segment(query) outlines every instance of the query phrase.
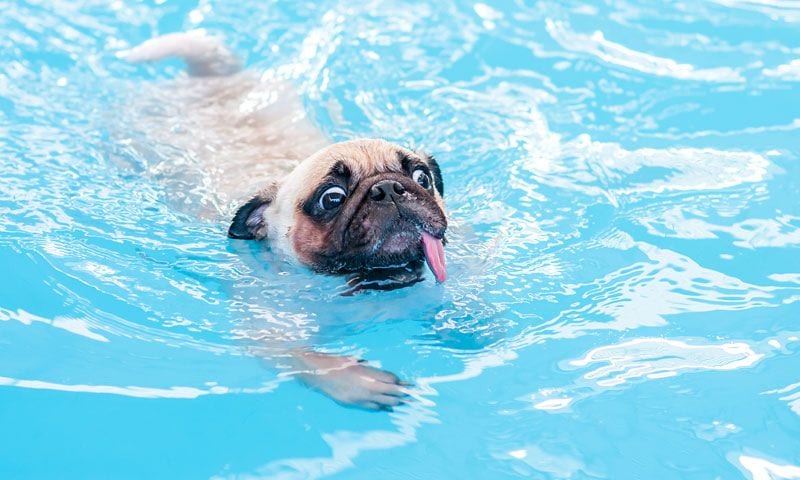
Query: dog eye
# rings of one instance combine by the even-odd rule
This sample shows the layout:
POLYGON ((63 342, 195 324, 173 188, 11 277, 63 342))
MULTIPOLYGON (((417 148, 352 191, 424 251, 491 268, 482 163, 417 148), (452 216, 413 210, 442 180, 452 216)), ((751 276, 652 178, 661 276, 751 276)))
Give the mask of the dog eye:
POLYGON ((420 169, 415 169, 412 174, 412 179, 422 186, 422 187, 426 189, 430 189, 431 181, 429 176, 424 170, 420 169))
POLYGON ((318 203, 321 208, 325 210, 331 210, 340 207, 346 197, 346 193, 344 189, 338 186, 334 186, 327 189, 321 196, 318 203))

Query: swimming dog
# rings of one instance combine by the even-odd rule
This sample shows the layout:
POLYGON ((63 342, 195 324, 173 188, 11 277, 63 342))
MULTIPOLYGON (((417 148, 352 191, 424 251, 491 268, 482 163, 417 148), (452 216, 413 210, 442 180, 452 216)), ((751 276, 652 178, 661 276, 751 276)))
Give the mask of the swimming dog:
MULTIPOLYGON (((378 139, 361 139, 325 145, 326 137, 307 120, 297 93, 284 83, 264 81, 241 69, 241 62, 222 42, 200 30, 159 36, 119 55, 132 62, 151 62, 176 56, 186 62, 189 77, 176 84, 171 94, 187 96, 180 113, 183 122, 191 124, 189 135, 180 135, 182 128, 154 128, 166 143, 179 146, 196 141, 190 131, 203 131, 206 144, 192 149, 196 164, 203 170, 203 184, 215 204, 243 196, 243 186, 258 181, 259 189, 238 207, 227 231, 232 239, 258 241, 289 256, 318 273, 351 275, 352 293, 360 288, 386 289, 418 282, 425 262, 438 283, 447 279, 443 247, 447 226, 442 175, 436 160, 430 155, 378 139), (216 132, 217 146, 207 138, 216 132)), ((341 403, 371 409, 387 409, 402 402, 404 386, 396 376, 369 366, 354 358, 323 354, 306 349, 292 349, 287 357, 299 378, 341 403)))

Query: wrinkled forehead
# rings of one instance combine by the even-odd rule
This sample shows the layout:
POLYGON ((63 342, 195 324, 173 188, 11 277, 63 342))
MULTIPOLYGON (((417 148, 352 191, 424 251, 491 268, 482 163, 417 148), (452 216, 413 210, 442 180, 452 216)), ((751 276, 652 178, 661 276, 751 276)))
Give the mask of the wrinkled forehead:
POLYGON ((345 169, 353 184, 363 179, 381 173, 404 171, 404 163, 412 159, 419 159, 418 155, 414 152, 382 140, 360 140, 339 143, 322 150, 311 156, 300 165, 298 172, 304 183, 298 190, 301 197, 309 195, 327 178, 341 169, 345 169))

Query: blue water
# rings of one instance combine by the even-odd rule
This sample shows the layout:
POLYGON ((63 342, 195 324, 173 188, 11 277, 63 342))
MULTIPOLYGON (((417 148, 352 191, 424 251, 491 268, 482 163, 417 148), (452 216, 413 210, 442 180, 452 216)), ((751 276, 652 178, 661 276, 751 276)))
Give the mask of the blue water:
MULTIPOLYGON (((0 445, 0 478, 469 478, 800 479, 800 4, 778 0, 652 1, 447 3, 222 1, 56 2, 0 2, 0 445), (278 263, 261 276, 252 273, 221 221, 202 221, 173 207, 163 184, 130 168, 140 160, 124 141, 139 130, 128 109, 143 85, 167 81, 182 70, 177 62, 142 67, 124 64, 114 54, 160 33, 201 27, 223 35, 254 71, 281 71, 298 81, 308 114, 336 141, 374 135, 435 152, 443 170, 452 231, 447 251, 450 279, 441 286, 429 279, 408 289, 346 298, 335 295, 340 281, 278 263), (347 409, 283 376, 242 345, 254 323, 265 329, 287 325, 314 333, 318 349, 362 357, 415 383, 413 401, 389 414, 347 409)), ((169 145, 154 144, 153 155, 177 155, 169 145)))

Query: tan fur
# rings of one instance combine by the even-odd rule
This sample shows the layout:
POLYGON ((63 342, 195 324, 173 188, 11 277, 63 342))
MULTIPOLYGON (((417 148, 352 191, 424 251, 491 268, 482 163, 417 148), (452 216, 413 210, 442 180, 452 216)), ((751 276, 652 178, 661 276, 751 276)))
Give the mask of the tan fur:
POLYGON ((294 228, 292 230, 292 246, 295 254, 298 260, 306 264, 310 264, 315 261, 314 254, 324 249, 329 241, 330 231, 321 227, 303 215, 298 215, 294 228))
POLYGON ((322 179, 326 176, 335 163, 341 161, 349 167, 355 183, 368 176, 388 172, 400 172, 400 167, 397 154, 399 149, 411 155, 415 154, 407 150, 380 139, 364 139, 337 143, 322 150, 313 155, 305 162, 308 166, 303 175, 302 183, 298 184, 295 193, 295 197, 304 198, 311 194, 317 187, 322 179))
POLYGON ((159 180, 171 194, 174 206, 188 213, 209 219, 229 219, 231 206, 248 199, 268 181, 280 180, 304 159, 330 142, 307 118, 296 90, 290 84, 260 79, 250 71, 227 77, 191 78, 176 79, 167 89, 162 85, 137 85, 137 89, 146 91, 134 97, 127 111, 130 117, 110 124, 124 126, 120 143, 136 151, 134 156, 143 160, 145 173, 159 180), (143 133, 148 141, 142 144, 130 133, 130 128, 143 133), (164 146, 155 150, 152 145, 164 146))

